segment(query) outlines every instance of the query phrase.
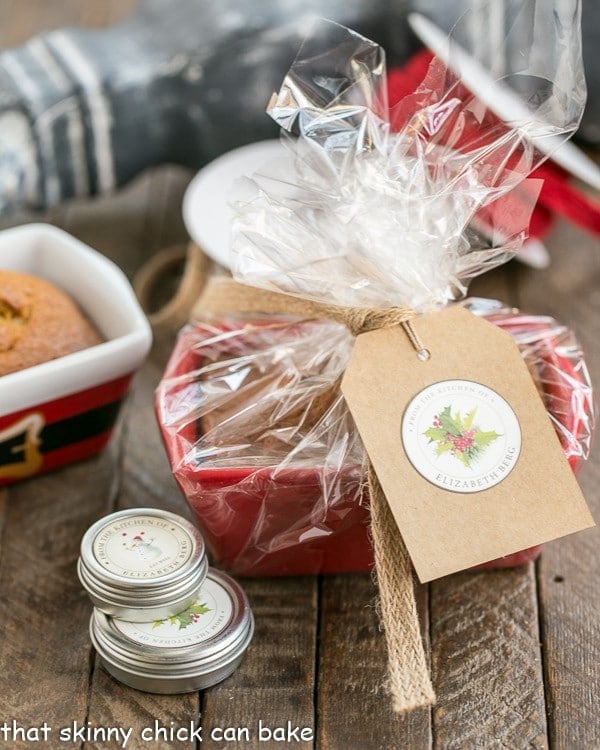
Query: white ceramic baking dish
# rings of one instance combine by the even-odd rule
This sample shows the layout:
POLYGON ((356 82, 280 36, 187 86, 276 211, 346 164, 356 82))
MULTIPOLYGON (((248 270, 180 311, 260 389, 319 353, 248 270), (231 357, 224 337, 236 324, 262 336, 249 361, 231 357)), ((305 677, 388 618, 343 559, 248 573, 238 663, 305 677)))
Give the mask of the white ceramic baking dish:
POLYGON ((45 278, 69 294, 106 340, 97 345, 57 359, 0 377, 0 484, 5 484, 95 453, 107 442, 133 375, 148 353, 151 343, 151 330, 125 275, 113 262, 62 230, 46 224, 31 224, 0 232, 0 268, 17 270, 45 278))

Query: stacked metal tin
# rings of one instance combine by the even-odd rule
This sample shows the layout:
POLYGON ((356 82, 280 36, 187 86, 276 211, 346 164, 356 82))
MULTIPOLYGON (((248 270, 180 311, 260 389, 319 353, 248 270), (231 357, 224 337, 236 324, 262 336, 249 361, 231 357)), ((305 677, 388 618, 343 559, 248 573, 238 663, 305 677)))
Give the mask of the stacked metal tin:
POLYGON ((149 508, 136 508, 118 512, 102 518, 90 527, 82 539, 78 574, 94 605, 90 626, 90 637, 106 670, 121 682, 141 690, 157 693, 177 693, 203 689, 224 679, 232 673, 241 661, 253 635, 253 618, 247 598, 240 586, 224 572, 209 568, 203 539, 197 528, 183 518, 170 512, 149 508))

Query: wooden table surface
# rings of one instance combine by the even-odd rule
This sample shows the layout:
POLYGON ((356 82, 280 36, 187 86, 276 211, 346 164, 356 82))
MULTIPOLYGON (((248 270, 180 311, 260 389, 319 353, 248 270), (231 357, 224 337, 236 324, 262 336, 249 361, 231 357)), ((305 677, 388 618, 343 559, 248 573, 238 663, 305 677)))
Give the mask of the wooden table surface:
MULTIPOLYGON (((243 581, 256 617, 256 636, 245 661, 231 678, 204 693, 161 697, 121 687, 99 667, 86 631, 91 608, 74 572, 81 535, 96 518, 120 507, 154 505, 187 515, 186 505, 171 476, 152 410, 153 391, 164 367, 164 352, 154 351, 140 373, 114 439, 98 457, 0 491, 0 747, 120 747, 118 741, 69 740, 66 733, 84 727, 132 731, 127 748, 241 748, 314 747, 323 750, 425 750, 431 748, 559 748, 565 750, 600 748, 600 534, 596 528, 547 545, 539 562, 509 571, 459 574, 419 588, 418 598, 438 701, 435 707, 399 719, 391 713, 383 685, 386 656, 374 606, 376 592, 368 574, 243 581), (310 728, 313 740, 260 742, 258 722, 265 726, 310 728), (49 742, 16 741, 10 737, 14 725, 29 730, 49 725, 49 742), (156 741, 142 740, 141 731, 156 724, 164 730, 156 741), (202 742, 186 740, 186 732, 202 725, 202 742), (166 741, 165 734, 177 729, 180 739, 166 741)), ((161 167, 139 177, 116 196, 64 206, 43 215, 13 215, 2 227, 42 219, 58 225, 117 261, 130 277, 158 250, 187 240, 180 213, 181 197, 191 175, 181 169, 161 167)), ((499 298, 534 313, 551 314, 574 328, 585 348, 592 377, 600 384, 600 244, 572 227, 561 223, 547 240, 553 262, 547 271, 533 271, 514 262, 473 285, 473 293, 499 298)), ((0 0, 0 46, 15 45, 42 29, 77 23, 97 26, 117 22, 135 5, 134 0, 0 0)), ((597 520, 600 516, 600 454, 599 442, 581 476, 581 484, 597 520)))

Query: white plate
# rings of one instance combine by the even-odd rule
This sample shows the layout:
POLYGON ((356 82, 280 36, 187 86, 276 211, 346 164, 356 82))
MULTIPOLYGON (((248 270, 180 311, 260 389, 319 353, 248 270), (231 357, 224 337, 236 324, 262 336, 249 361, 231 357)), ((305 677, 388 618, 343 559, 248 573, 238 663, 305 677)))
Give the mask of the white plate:
POLYGON ((0 268, 15 270, 43 277, 68 293, 94 324, 106 340, 100 344, 27 369, 0 377, 0 416, 14 412, 101 384, 135 371, 148 353, 152 338, 149 324, 125 275, 112 261, 60 229, 44 224, 31 224, 0 232, 0 268))
POLYGON ((183 202, 183 216, 185 225, 192 240, 204 250, 215 261, 226 267, 230 267, 231 229, 233 212, 229 205, 232 186, 236 179, 245 176, 250 176, 267 162, 285 152, 279 140, 274 139, 254 143, 233 150, 219 157, 198 172, 186 190, 183 202))

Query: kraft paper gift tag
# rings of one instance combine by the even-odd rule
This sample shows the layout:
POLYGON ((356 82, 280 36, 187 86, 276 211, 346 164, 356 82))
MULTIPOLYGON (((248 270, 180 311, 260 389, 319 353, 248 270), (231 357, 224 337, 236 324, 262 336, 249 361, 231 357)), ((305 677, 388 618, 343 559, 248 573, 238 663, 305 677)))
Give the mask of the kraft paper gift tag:
POLYGON ((420 580, 425 582, 595 525, 529 371, 511 335, 459 306, 414 318, 414 325, 430 357, 420 358, 402 326, 381 329, 358 336, 341 387, 420 580))

